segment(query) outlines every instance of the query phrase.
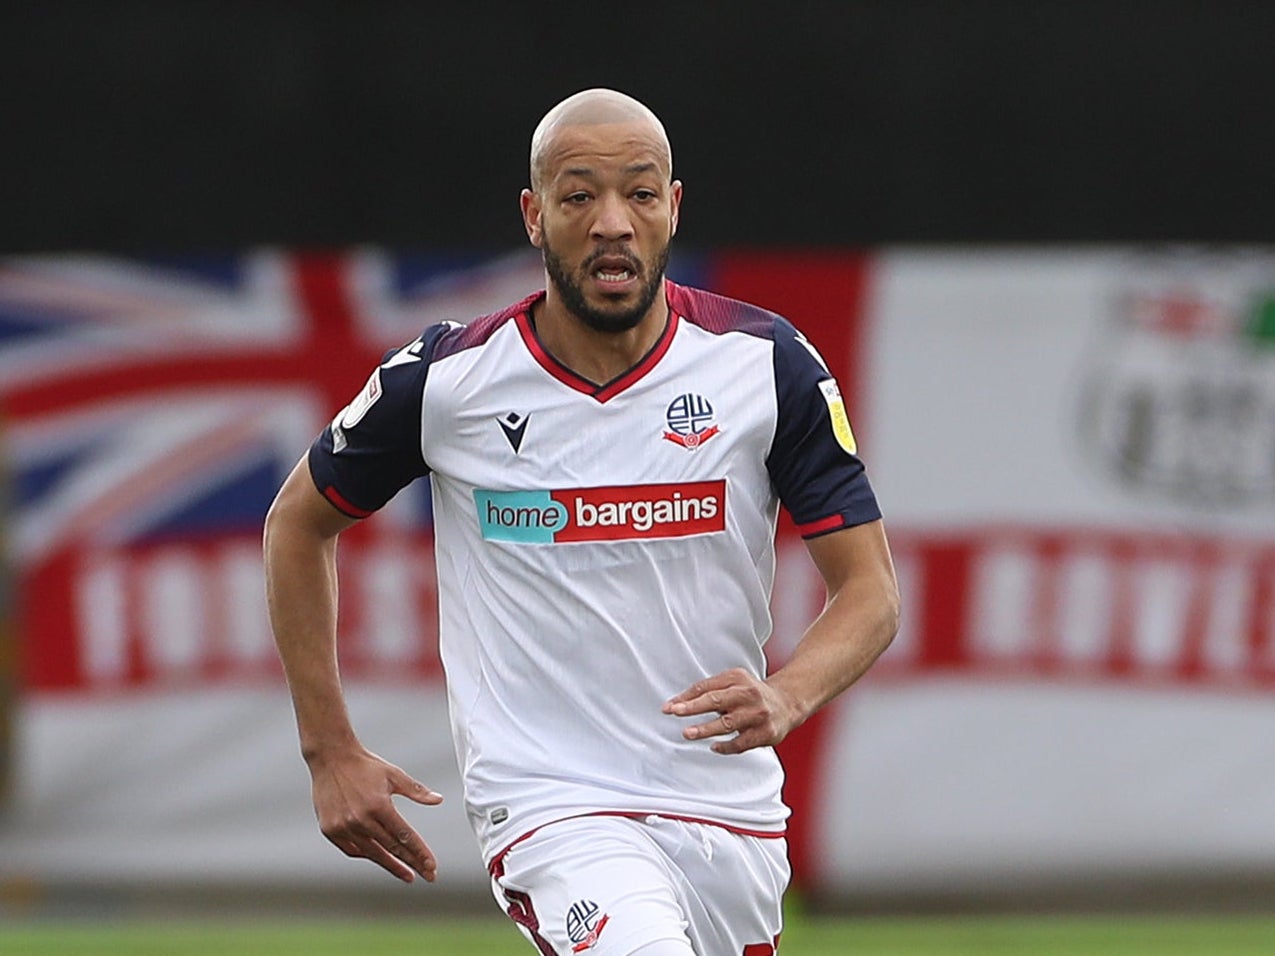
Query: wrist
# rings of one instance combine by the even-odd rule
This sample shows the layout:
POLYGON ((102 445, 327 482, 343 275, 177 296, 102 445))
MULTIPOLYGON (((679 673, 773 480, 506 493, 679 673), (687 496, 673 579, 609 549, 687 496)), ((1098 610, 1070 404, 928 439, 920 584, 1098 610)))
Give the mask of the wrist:
POLYGON ((780 672, 776 672, 766 681, 779 700, 782 715, 790 728, 795 728, 805 722, 818 708, 818 704, 811 704, 803 694, 780 672))
POLYGON ((301 755, 306 764, 312 768, 340 755, 361 752, 362 748, 357 739, 352 733, 323 738, 303 739, 301 749, 301 755))

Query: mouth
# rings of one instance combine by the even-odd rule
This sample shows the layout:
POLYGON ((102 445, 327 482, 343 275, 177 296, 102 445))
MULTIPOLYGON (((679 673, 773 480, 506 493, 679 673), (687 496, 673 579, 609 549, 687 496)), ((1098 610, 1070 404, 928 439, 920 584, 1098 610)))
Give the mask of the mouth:
POLYGON ((636 279, 639 275, 640 267, 634 262, 625 256, 600 256, 589 263, 588 274, 604 288, 618 289, 636 279))
POLYGON ((604 284, 620 284, 634 278, 634 273, 627 269, 614 271, 599 269, 593 271, 593 277, 598 281, 604 284))

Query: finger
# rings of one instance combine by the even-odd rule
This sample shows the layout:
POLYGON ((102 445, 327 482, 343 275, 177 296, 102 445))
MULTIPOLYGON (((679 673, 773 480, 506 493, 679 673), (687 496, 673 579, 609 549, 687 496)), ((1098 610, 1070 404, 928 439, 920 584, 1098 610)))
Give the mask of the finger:
POLYGON ((407 865, 394 858, 386 849, 368 836, 352 837, 342 837, 328 836, 329 840, 346 855, 352 858, 366 859, 380 866, 397 879, 409 883, 414 880, 414 873, 407 865))
POLYGON ((729 712, 725 712, 715 719, 699 724, 688 726, 683 729, 683 736, 689 740, 695 740, 735 733, 739 729, 737 719, 729 712))
POLYGON ((435 878, 437 863, 432 851, 417 831, 392 809, 376 818, 378 829, 371 832, 376 842, 431 883, 435 878))
POLYGON ((692 716, 716 712, 719 713, 727 711, 741 703, 741 697, 734 688, 728 689, 710 689, 700 695, 680 701, 671 702, 666 711, 675 716, 692 716))
MULTIPOLYGON (((737 754, 759 747, 774 745, 778 739, 769 725, 759 722, 750 726, 737 728, 737 732, 727 739, 714 741, 709 747, 713 752, 724 755, 737 754)), ((703 738, 714 734, 703 733, 703 738)))
POLYGON ((347 856, 354 858, 363 858, 363 852, 355 841, 329 837, 330 841, 347 856))
POLYGON ((727 740, 714 742, 710 748, 715 753, 725 755, 739 754, 757 747, 767 745, 767 741, 757 734, 740 733, 736 736, 727 740))
POLYGON ((419 781, 404 773, 391 776, 391 792, 404 796, 419 804, 431 806, 441 804, 444 798, 441 794, 435 792, 419 781))
POLYGON ((437 860, 429 846, 416 833, 399 835, 399 842, 389 847, 391 853, 398 859, 404 862, 429 883, 436 879, 437 869, 437 860))
POLYGON ((670 707, 677 704, 691 701, 713 691, 722 690, 733 685, 735 682, 729 671, 696 682, 680 693, 669 699, 665 705, 665 712, 671 712, 670 707))
POLYGON ((427 844, 418 837, 410 837, 407 842, 401 842, 387 848, 392 856, 405 863, 416 873, 428 882, 434 882, 437 874, 437 861, 427 844))
POLYGON ((363 845, 365 850, 363 856, 380 866, 398 879, 406 883, 412 883, 416 874, 412 868, 394 855, 383 845, 374 841, 369 841, 363 845))

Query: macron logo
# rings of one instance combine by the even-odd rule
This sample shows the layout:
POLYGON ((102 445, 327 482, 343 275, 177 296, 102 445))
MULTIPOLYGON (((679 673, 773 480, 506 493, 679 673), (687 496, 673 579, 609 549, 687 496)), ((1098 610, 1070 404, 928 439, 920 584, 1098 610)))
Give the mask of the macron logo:
POLYGON ((522 543, 553 543, 670 538, 719 532, 725 530, 725 479, 712 481, 540 491, 499 491, 475 489, 474 496, 479 524, 484 539, 522 543))
POLYGON ((519 452, 530 415, 522 416, 515 412, 510 412, 505 417, 496 419, 515 454, 519 452))

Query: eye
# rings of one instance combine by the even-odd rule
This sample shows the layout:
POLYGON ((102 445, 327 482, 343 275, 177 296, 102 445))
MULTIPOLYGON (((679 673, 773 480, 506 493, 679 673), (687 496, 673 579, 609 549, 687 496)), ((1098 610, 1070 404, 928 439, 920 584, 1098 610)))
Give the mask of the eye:
POLYGON ((577 191, 566 196, 564 200, 566 203, 578 205, 585 203, 590 198, 588 193, 581 191, 577 191))
POLYGON ((640 188, 634 191, 633 198, 640 202, 648 202, 657 198, 658 194, 653 190, 646 188, 640 188))

